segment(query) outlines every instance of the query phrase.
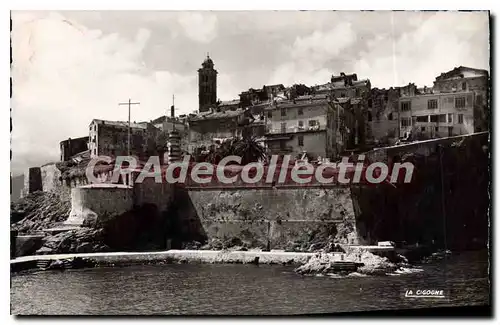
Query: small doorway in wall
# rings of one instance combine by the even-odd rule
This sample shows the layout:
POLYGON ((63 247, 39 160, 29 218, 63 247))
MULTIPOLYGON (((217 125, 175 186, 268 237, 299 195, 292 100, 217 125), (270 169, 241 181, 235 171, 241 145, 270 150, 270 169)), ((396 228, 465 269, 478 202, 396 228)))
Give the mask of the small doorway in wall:
POLYGON ((453 136, 453 127, 451 126, 449 127, 448 128, 448 136, 451 136, 449 137, 453 136))

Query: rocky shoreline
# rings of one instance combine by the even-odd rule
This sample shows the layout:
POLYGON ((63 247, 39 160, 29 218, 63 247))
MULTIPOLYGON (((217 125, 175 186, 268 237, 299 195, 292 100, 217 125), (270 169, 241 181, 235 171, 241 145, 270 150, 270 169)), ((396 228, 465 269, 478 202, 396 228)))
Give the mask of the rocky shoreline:
MULTIPOLYGON (((417 272, 422 270, 413 269, 403 256, 398 256, 396 260, 376 255, 362 248, 353 248, 345 247, 346 252, 324 252, 312 253, 273 251, 269 252, 256 249, 247 251, 229 250, 172 250, 157 252, 122 252, 38 255, 19 257, 11 261, 11 273, 40 271, 76 269, 102 267, 123 267, 135 265, 159 265, 192 263, 203 264, 247 264, 284 265, 295 266, 294 270, 298 275, 309 276, 382 276, 417 272), (356 268, 343 269, 338 267, 339 264, 345 265, 347 263, 356 268)), ((432 259, 438 260, 452 253, 448 252, 438 252, 430 256, 427 260, 432 259)))

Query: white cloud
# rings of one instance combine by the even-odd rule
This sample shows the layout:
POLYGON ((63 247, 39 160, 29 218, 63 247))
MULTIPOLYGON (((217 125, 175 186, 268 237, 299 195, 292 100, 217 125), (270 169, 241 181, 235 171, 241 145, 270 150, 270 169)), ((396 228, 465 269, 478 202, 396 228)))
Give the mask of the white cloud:
POLYGON ((488 17, 486 13, 466 13, 440 12, 426 17, 415 30, 405 33, 397 39, 392 38, 389 33, 382 36, 368 44, 368 50, 361 53, 361 59, 356 62, 354 69, 359 74, 370 78, 373 86, 383 87, 398 86, 413 82, 421 86, 425 85, 432 86, 433 79, 442 72, 452 69, 461 65, 476 68, 489 69, 488 26, 488 17))
POLYGON ((12 164, 13 172, 20 172, 30 164, 41 164, 59 157, 59 142, 70 137, 84 136, 88 134, 88 125, 93 118, 99 118, 115 120, 125 120, 128 116, 126 108, 117 104, 130 99, 141 102, 140 107, 133 107, 132 119, 137 121, 153 119, 163 114, 171 104, 173 92, 179 99, 175 102, 181 110, 176 113, 185 113, 197 108, 196 98, 189 95, 196 86, 196 76, 184 76, 166 71, 149 71, 142 60, 142 53, 151 33, 145 29, 138 31, 133 42, 116 34, 104 35, 99 30, 93 30, 66 20, 62 15, 53 15, 43 18, 33 16, 29 18, 24 14, 19 19, 13 14, 13 66, 12 70, 13 84, 12 112, 13 124, 12 141, 13 159, 12 164))
POLYGON ((211 13, 189 12, 181 13, 178 18, 178 21, 183 28, 186 35, 193 40, 202 43, 208 43, 212 41, 217 35, 217 17, 211 13))
POLYGON ((325 64, 330 60, 334 59, 342 54, 342 51, 351 46, 356 42, 356 34, 349 22, 340 22, 330 29, 326 31, 315 30, 312 34, 302 37, 297 37, 291 47, 288 47, 289 59, 275 69, 272 74, 269 80, 270 83, 282 83, 286 84, 301 83, 312 85, 327 82, 331 73, 330 69, 325 68, 325 64))

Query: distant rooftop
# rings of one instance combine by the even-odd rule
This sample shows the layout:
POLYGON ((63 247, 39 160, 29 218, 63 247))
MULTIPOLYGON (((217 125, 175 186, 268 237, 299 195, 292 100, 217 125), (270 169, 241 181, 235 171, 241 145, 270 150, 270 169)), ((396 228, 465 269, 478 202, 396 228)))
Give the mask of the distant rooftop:
MULTIPOLYGON (((128 126, 128 122, 126 121, 114 121, 97 119, 93 119, 92 122, 95 122, 99 124, 105 125, 109 125, 119 127, 127 128, 128 126)), ((133 123, 131 121, 130 126, 131 128, 142 129, 146 129, 147 127, 148 122, 145 122, 133 123)))
POLYGON ((190 121, 196 121, 214 119, 219 119, 236 117, 243 114, 243 110, 239 109, 234 111, 230 110, 225 111, 221 112, 213 112, 209 111, 207 112, 203 112, 195 116, 189 118, 190 121))

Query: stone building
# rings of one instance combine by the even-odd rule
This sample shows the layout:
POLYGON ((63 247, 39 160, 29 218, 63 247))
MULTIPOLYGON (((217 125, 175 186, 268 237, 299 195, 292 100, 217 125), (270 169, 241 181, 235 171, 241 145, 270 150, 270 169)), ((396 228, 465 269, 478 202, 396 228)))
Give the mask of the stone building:
POLYGON ((69 138, 60 142, 60 161, 68 161, 71 157, 84 151, 88 150, 88 145, 89 137, 87 136, 73 139, 69 138))
POLYGON ((350 111, 345 109, 336 101, 330 99, 328 95, 314 95, 300 96, 291 100, 276 101, 266 108, 266 123, 267 127, 266 138, 266 143, 270 153, 279 155, 290 154, 296 157, 306 154, 310 159, 325 158, 335 158, 346 149, 347 132, 345 115, 350 111))
POLYGON ((234 100, 224 101, 218 101, 217 104, 216 108, 220 111, 235 110, 239 108, 241 108, 241 103, 239 99, 232 99, 234 100))
POLYGON ((371 105, 371 84, 369 79, 358 80, 357 74, 346 74, 342 71, 339 75, 332 75, 330 82, 326 84, 318 85, 312 87, 312 93, 317 95, 322 94, 328 94, 346 109, 350 110, 349 115, 354 116, 354 123, 349 130, 349 147, 353 149, 363 149, 366 143, 367 135, 371 133, 370 129, 371 125, 367 123, 371 105))
POLYGON ((400 118, 400 134, 419 133, 429 137, 442 137, 466 134, 488 130, 489 121, 488 92, 489 82, 488 71, 464 67, 459 67, 444 73, 435 78, 433 90, 428 90, 424 93, 417 91, 402 92, 399 100, 400 118))
MULTIPOLYGON (((110 121, 95 119, 90 123, 89 130, 89 148, 91 158, 101 155, 110 156, 124 156, 128 155, 128 122, 118 121, 110 121)), ((131 123, 130 128, 130 154, 143 157, 153 153, 154 142, 160 131, 153 124, 146 122, 140 123, 131 123)))
POLYGON ((221 111, 211 108, 209 112, 204 112, 200 114, 188 117, 188 139, 189 143, 188 148, 188 153, 196 153, 197 150, 208 150, 211 146, 219 144, 225 140, 238 137, 239 138, 250 136, 264 136, 265 130, 265 122, 262 116, 254 116, 249 109, 244 110, 239 108, 234 110, 221 111))
POLYGON ((158 146, 167 145, 170 133, 175 130, 180 138, 180 150, 186 152, 188 149, 189 140, 188 137, 188 130, 187 119, 186 115, 182 115, 178 117, 162 116, 150 122, 152 125, 159 130, 157 136, 156 141, 158 146))
POLYGON ((210 107, 215 107, 217 103, 217 76, 218 72, 214 68, 214 64, 211 58, 207 54, 207 57, 202 64, 202 68, 198 69, 198 76, 199 98, 199 112, 204 112, 208 111, 210 107))
POLYGON ((473 93, 473 128, 474 132, 479 132, 489 130, 490 115, 489 98, 489 74, 487 70, 477 69, 461 66, 453 69, 453 70, 443 73, 434 80, 433 93, 473 93))
POLYGON ((398 106, 400 89, 392 87, 388 89, 371 88, 371 106, 367 116, 367 122, 369 126, 370 133, 367 136, 367 141, 371 142, 376 145, 381 144, 391 144, 397 140, 400 136, 399 131, 399 111, 398 106))
POLYGON ((277 84, 273 85, 265 85, 260 89, 256 89, 250 88, 249 90, 245 91, 240 94, 240 101, 241 105, 240 107, 244 108, 261 104, 266 104, 276 96, 284 95, 286 88, 281 84, 277 84))

